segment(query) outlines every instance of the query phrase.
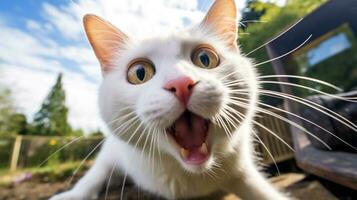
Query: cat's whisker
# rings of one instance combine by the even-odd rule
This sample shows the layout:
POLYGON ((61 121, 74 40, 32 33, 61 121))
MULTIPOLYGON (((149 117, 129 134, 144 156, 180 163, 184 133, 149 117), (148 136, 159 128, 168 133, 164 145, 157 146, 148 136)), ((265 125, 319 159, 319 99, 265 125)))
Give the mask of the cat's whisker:
POLYGON ((158 155, 160 163, 160 168, 162 165, 162 158, 160 148, 161 150, 160 143, 161 143, 160 139, 160 135, 159 135, 160 133, 158 128, 155 128, 154 132, 155 134, 154 133, 155 137, 155 146, 157 146, 158 155))
MULTIPOLYGON (((266 130, 274 136, 289 148, 290 150, 295 151, 292 147, 279 136, 275 133, 261 124, 253 120, 253 123, 258 123, 257 125, 261 127, 266 130)), ((248 106, 250 105, 243 103, 245 102, 234 101, 236 100, 231 100, 233 104, 239 106, 243 108, 247 108, 244 106, 248 106), (241 105, 242 103, 243 105, 243 106, 241 105), (238 102, 239 104, 236 103, 238 102)), ((236 110, 235 110, 232 108, 230 108, 230 111, 234 113, 242 120, 244 120, 244 115, 236 110)))
POLYGON ((286 78, 295 79, 306 80, 314 82, 334 89, 339 92, 340 92, 344 91, 340 88, 332 84, 325 81, 324 81, 317 79, 309 77, 293 75, 267 75, 263 76, 259 76, 256 78, 260 79, 273 78, 286 78))
MULTIPOLYGON (((291 150, 294 152, 296 151, 288 144, 288 143, 275 133, 263 125, 258 122, 257 122, 254 120, 252 120, 254 124, 255 124, 272 134, 275 137, 284 144, 291 150)), ((232 103, 236 105, 244 108, 244 106, 249 106, 246 103, 234 100, 231 100, 232 103)), ((244 119, 244 116, 242 114, 235 110, 232 110, 232 112, 234 112, 242 119, 244 119)), ((298 129, 305 130, 304 128, 293 122, 292 121, 292 125, 296 124, 298 127, 296 128, 301 127, 298 129)), ((321 142, 325 144, 322 140, 321 142)), ((280 115, 279 117, 281 117, 280 115)))
POLYGON ((123 198, 124 196, 124 192, 126 181, 127 175, 127 171, 125 171, 125 173, 122 184, 121 192, 120 196, 120 200, 121 200, 125 199, 123 198))
MULTIPOLYGON (((353 146, 336 135, 322 127, 317 124, 306 119, 300 116, 290 112, 277 108, 274 107, 267 104, 261 103, 258 102, 259 105, 263 105, 270 108, 289 114, 296 117, 313 125, 330 134, 334 137, 342 142, 348 146, 352 148, 357 150, 357 148, 353 146)), ((296 127, 297 124, 288 119, 270 111, 262 108, 258 108, 257 110, 261 112, 269 115, 279 119, 296 127)), ((329 148, 322 140, 317 137, 310 132, 309 133, 306 129, 302 130, 302 131, 310 135, 329 148)), ((247 100, 242 98, 237 97, 233 97, 231 98, 245 101, 247 100)), ((239 101, 236 103, 243 104, 245 103, 239 101)))
POLYGON ((265 46, 274 41, 286 33, 300 23, 304 18, 302 18, 299 20, 291 26, 284 31, 282 32, 278 35, 272 39, 263 44, 256 48, 246 54, 246 56, 248 56, 258 50, 265 46))
MULTIPOLYGON (((304 105, 322 113, 338 121, 354 131, 357 132, 357 125, 356 125, 344 117, 337 113, 314 102, 297 96, 279 92, 275 91, 265 90, 260 89, 262 90, 259 91, 260 95, 273 97, 276 98, 292 100, 293 101, 304 105)), ((232 90, 235 92, 243 94, 247 94, 248 90, 242 89, 238 89, 240 90, 232 90)))
POLYGON ((257 67, 273 61, 277 60, 286 56, 294 52, 299 49, 303 46, 311 39, 312 35, 311 33, 308 38, 302 43, 298 46, 292 50, 284 54, 274 58, 270 59, 266 61, 261 62, 257 64, 254 64, 253 67, 257 67))
POLYGON ((119 121, 118 120, 128 116, 135 113, 135 111, 130 111, 132 112, 127 113, 124 115, 120 115, 120 113, 124 111, 133 108, 130 106, 126 106, 128 107, 124 107, 124 108, 119 110, 113 114, 112 121, 111 119, 108 123, 109 125, 115 122, 115 121, 119 121))
POLYGON ((279 97, 289 99, 296 102, 303 104, 320 112, 338 121, 356 132, 357 132, 357 125, 356 125, 344 117, 337 113, 312 101, 310 100, 299 97, 292 95, 274 91, 266 90, 260 90, 261 94, 269 96, 270 95, 279 98, 279 97))
POLYGON ((65 148, 70 145, 82 138, 85 136, 83 135, 78 137, 77 137, 68 142, 62 146, 54 152, 43 161, 36 167, 39 168, 44 164, 50 159, 57 153, 65 148))
MULTIPOLYGON (((326 143, 312 133, 308 131, 303 127, 296 123, 290 120, 285 117, 283 117, 275 113, 261 108, 257 108, 257 111, 267 114, 283 121, 295 127, 313 137, 320 142, 329 149, 331 149, 326 143)), ((249 105, 241 101, 233 100, 231 101, 233 102, 240 105, 247 105, 245 106, 249 105)), ((288 144, 282 139, 277 135, 278 134, 273 133, 274 136, 280 138, 279 140, 282 141, 284 141, 284 144, 288 144)), ((261 127, 261 125, 258 125, 257 123, 257 125, 261 127)), ((264 129, 266 130, 265 127, 264 129)), ((290 146, 289 147, 292 149, 290 146)))
POLYGON ((258 126, 262 128, 267 131, 275 137, 285 145, 292 151, 295 152, 295 151, 288 143, 275 133, 271 130, 262 124, 254 120, 253 119, 253 123, 258 126))
MULTIPOLYGON (((279 59, 284 57, 294 52, 299 49, 303 46, 311 39, 312 35, 308 35, 310 36, 302 43, 292 50, 284 54, 274 58, 270 59, 266 61, 261 62, 257 64, 254 64, 253 67, 257 67, 279 59)), ((221 78, 219 79, 223 80, 226 79, 236 73, 237 73, 238 70, 236 70, 228 74, 221 78)))
POLYGON ((270 151, 264 143, 259 136, 259 135, 254 132, 252 133, 255 135, 259 142, 267 152, 270 157, 272 160, 278 173, 278 175, 280 175, 280 171, 275 159, 274 158, 274 157, 270 151))
POLYGON ((151 141, 150 140, 149 153, 149 161, 151 164, 151 169, 152 173, 154 172, 154 168, 155 162, 154 164, 155 154, 155 149, 153 149, 153 143, 154 137, 153 133, 155 132, 151 131, 153 132, 149 132, 150 139, 151 141))
POLYGON ((129 123, 125 126, 120 129, 119 129, 115 132, 113 132, 114 135, 118 137, 125 136, 123 135, 128 133, 127 131, 131 129, 134 125, 140 121, 140 119, 138 118, 133 121, 134 122, 129 123))
POLYGON ((239 24, 239 26, 241 26, 245 28, 247 27, 244 23, 240 22, 238 22, 239 24))
POLYGON ((124 127, 131 123, 137 119, 138 119, 138 116, 131 117, 130 119, 126 119, 130 117, 129 116, 125 116, 127 117, 124 117, 120 119, 120 122, 124 121, 126 121, 122 123, 111 132, 116 133, 117 131, 122 129, 122 127, 124 127))
POLYGON ((107 124, 109 125, 107 126, 110 126, 116 123, 116 122, 121 123, 121 122, 126 120, 126 118, 133 117, 130 115, 134 115, 134 112, 130 112, 132 113, 127 113, 126 115, 120 116, 116 118, 115 118, 107 124))
POLYGON ((215 175, 216 174, 213 174, 211 169, 208 169, 203 173, 208 176, 213 180, 216 180, 217 179, 215 175))
POLYGON ((221 111, 225 114, 225 118, 231 125, 232 126, 236 129, 238 129, 238 128, 235 122, 234 123, 235 120, 238 124, 238 126, 241 122, 237 119, 229 112, 228 113, 228 109, 230 109, 229 105, 228 107, 227 105, 226 108, 221 111), (232 121, 233 119, 234 121, 232 121))
POLYGON ((315 89, 311 87, 304 86, 299 84, 289 83, 290 82, 273 81, 259 81, 260 84, 272 84, 287 85, 300 88, 306 89, 317 93, 331 97, 337 99, 350 102, 357 103, 357 101, 355 100, 351 100, 350 98, 346 98, 331 94, 315 89))
POLYGON ((140 122, 140 123, 131 135, 129 139, 127 140, 127 144, 129 144, 134 136, 135 136, 139 129, 142 127, 143 123, 144 122, 140 122))
MULTIPOLYGON (((226 108, 226 116, 229 120, 231 118, 235 121, 236 121, 238 125, 235 124, 234 122, 230 122, 231 125, 236 129, 238 129, 238 126, 239 125, 241 124, 244 119, 244 116, 245 115, 240 112, 234 109, 227 105, 226 108), (237 117, 233 116, 233 114, 237 115, 237 117), (240 118, 242 120, 240 120, 236 118, 240 118), (243 117, 239 117, 242 116, 243 116, 243 117)), ((232 132, 230 135, 232 136, 232 132)))
POLYGON ((103 139, 91 150, 81 162, 79 165, 74 171, 71 177, 68 182, 68 186, 69 185, 71 184, 74 177, 78 172, 81 167, 86 161, 96 150, 98 148, 105 142, 105 139, 103 139))
POLYGON ((220 155, 219 152, 216 152, 215 157, 216 155, 216 160, 218 161, 214 161, 212 164, 212 168, 216 169, 214 170, 218 170, 220 171, 226 175, 228 175, 226 171, 221 167, 223 165, 219 162, 223 160, 220 155))
MULTIPOLYGON (((278 111, 281 112, 285 113, 298 118, 317 127, 324 131, 325 132, 331 135, 345 144, 350 147, 356 150, 357 150, 357 148, 350 144, 345 141, 333 133, 324 128, 317 124, 298 115, 291 112, 286 111, 282 109, 264 103, 258 102, 258 104, 264 106, 278 111)), ((245 100, 246 99, 234 97, 233 99, 241 100, 245 100)), ((259 108, 262 109, 264 108, 259 108)))
MULTIPOLYGON (((258 76, 257 79, 258 83, 261 83, 261 79, 278 78, 290 78, 294 79, 305 80, 320 84, 326 86, 335 90, 339 92, 343 91, 342 89, 334 85, 327 82, 312 78, 300 76, 288 75, 268 75, 266 76, 258 76)), ((242 79, 237 79, 235 80, 224 82, 226 86, 234 86, 239 85, 248 81, 250 80, 242 79)), ((303 86, 305 85, 300 85, 303 86)))
MULTIPOLYGON (((149 138, 150 134, 150 133, 152 131, 148 132, 149 133, 144 135, 146 136, 145 139, 144 144, 141 154, 141 159, 143 159, 143 156, 146 148, 147 142, 149 138)), ((150 129, 148 130, 151 130, 151 126, 150 129)))
MULTIPOLYGON (((317 124, 310 121, 296 114, 286 111, 285 110, 274 107, 267 104, 262 103, 258 102, 258 104, 263 105, 276 110, 289 114, 296 117, 313 125, 328 133, 345 144, 346 145, 352 148, 357 150, 357 148, 348 143, 336 135, 322 127, 317 124)), ((234 99, 237 99, 246 101, 246 99, 239 98, 235 97, 231 97, 234 99)), ((268 111, 264 113, 271 115, 272 112, 268 111)), ((313 137, 315 138, 321 142, 319 138, 313 137)), ((260 111, 262 111, 262 108, 257 109, 260 111)), ((290 124, 290 119, 288 123, 290 124)), ((277 114, 272 114, 275 115, 277 114)), ((287 120, 286 117, 285 119, 287 120)), ((304 132, 306 132, 305 130, 304 132)), ((311 135, 310 133, 309 135, 311 135)))
POLYGON ((219 177, 217 173, 211 168, 206 171, 211 174, 214 180, 220 179, 219 178, 219 177))
POLYGON ((105 200, 107 199, 108 195, 111 182, 112 177, 114 173, 114 171, 118 163, 118 161, 116 161, 113 166, 110 172, 109 178, 106 185, 105 194, 105 200))
POLYGON ((221 116, 222 115, 217 115, 217 118, 220 123, 222 126, 224 130, 227 135, 228 138, 231 138, 232 136, 227 126, 224 122, 224 121, 221 116))
POLYGON ((134 117, 128 120, 116 128, 112 131, 115 135, 120 136, 126 133, 126 131, 134 124, 141 119, 137 116, 134 117))
POLYGON ((149 133, 152 127, 151 125, 145 125, 145 127, 141 133, 134 146, 134 149, 136 149, 139 144, 140 141, 144 134, 145 136, 146 132, 146 131, 149 127, 149 131, 148 131, 149 133))

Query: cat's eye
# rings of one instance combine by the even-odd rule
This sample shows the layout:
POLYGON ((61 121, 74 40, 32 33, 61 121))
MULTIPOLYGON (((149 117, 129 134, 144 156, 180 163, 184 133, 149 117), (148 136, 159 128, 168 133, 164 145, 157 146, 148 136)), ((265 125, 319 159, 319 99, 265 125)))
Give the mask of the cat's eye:
POLYGON ((154 64, 149 60, 145 58, 139 58, 141 59, 136 59, 130 63, 127 74, 127 78, 130 83, 135 84, 140 84, 144 83, 148 81, 154 76, 155 72, 154 64))
POLYGON ((214 49, 214 48, 208 45, 200 45, 194 50, 191 56, 192 61, 196 66, 207 69, 211 69, 217 67, 219 64, 220 60, 218 55, 214 49))

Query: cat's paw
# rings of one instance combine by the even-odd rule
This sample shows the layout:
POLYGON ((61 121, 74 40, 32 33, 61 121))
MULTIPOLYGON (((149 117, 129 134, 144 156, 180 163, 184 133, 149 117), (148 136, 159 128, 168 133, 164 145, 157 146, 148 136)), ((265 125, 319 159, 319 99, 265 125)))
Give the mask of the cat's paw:
POLYGON ((98 198, 97 195, 91 195, 85 194, 81 192, 77 192, 72 190, 65 192, 52 196, 49 200, 94 200, 98 198))

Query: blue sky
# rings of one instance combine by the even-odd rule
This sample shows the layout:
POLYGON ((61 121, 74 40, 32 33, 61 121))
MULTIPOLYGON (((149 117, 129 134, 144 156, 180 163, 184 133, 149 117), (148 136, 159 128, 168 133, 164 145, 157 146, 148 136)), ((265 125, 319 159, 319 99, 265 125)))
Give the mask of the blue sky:
MULTIPOLYGON (((66 102, 70 109, 69 120, 74 127, 89 130, 94 130, 103 126, 98 113, 97 98, 97 89, 101 79, 99 65, 85 37, 82 26, 82 16, 87 13, 92 13, 102 16, 133 37, 141 37, 140 33, 151 34, 163 33, 182 28, 186 26, 200 21, 211 4, 213 0, 73 0, 18 0, 3 0, 0 5, 0 82, 8 86, 12 91, 14 100, 20 111, 24 112, 30 119, 40 106, 59 72, 64 73, 64 86, 67 96, 66 102)), ((244 0, 237 0, 238 7, 243 8, 244 0)))

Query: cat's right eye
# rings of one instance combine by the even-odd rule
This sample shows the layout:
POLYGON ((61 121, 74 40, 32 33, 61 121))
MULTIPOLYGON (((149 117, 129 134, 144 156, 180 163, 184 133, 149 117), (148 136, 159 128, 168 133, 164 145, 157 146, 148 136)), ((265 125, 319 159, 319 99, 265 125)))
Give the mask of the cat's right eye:
POLYGON ((148 81, 154 76, 155 72, 154 64, 149 60, 145 58, 138 58, 140 59, 135 59, 129 66, 127 74, 127 78, 130 83, 135 84, 140 84, 144 83, 148 81))
POLYGON ((201 45, 197 47, 196 48, 191 55, 191 59, 193 63, 197 66, 201 68, 210 69, 212 69, 218 66, 220 62, 219 56, 218 55, 214 49, 214 48, 209 45, 201 45))

